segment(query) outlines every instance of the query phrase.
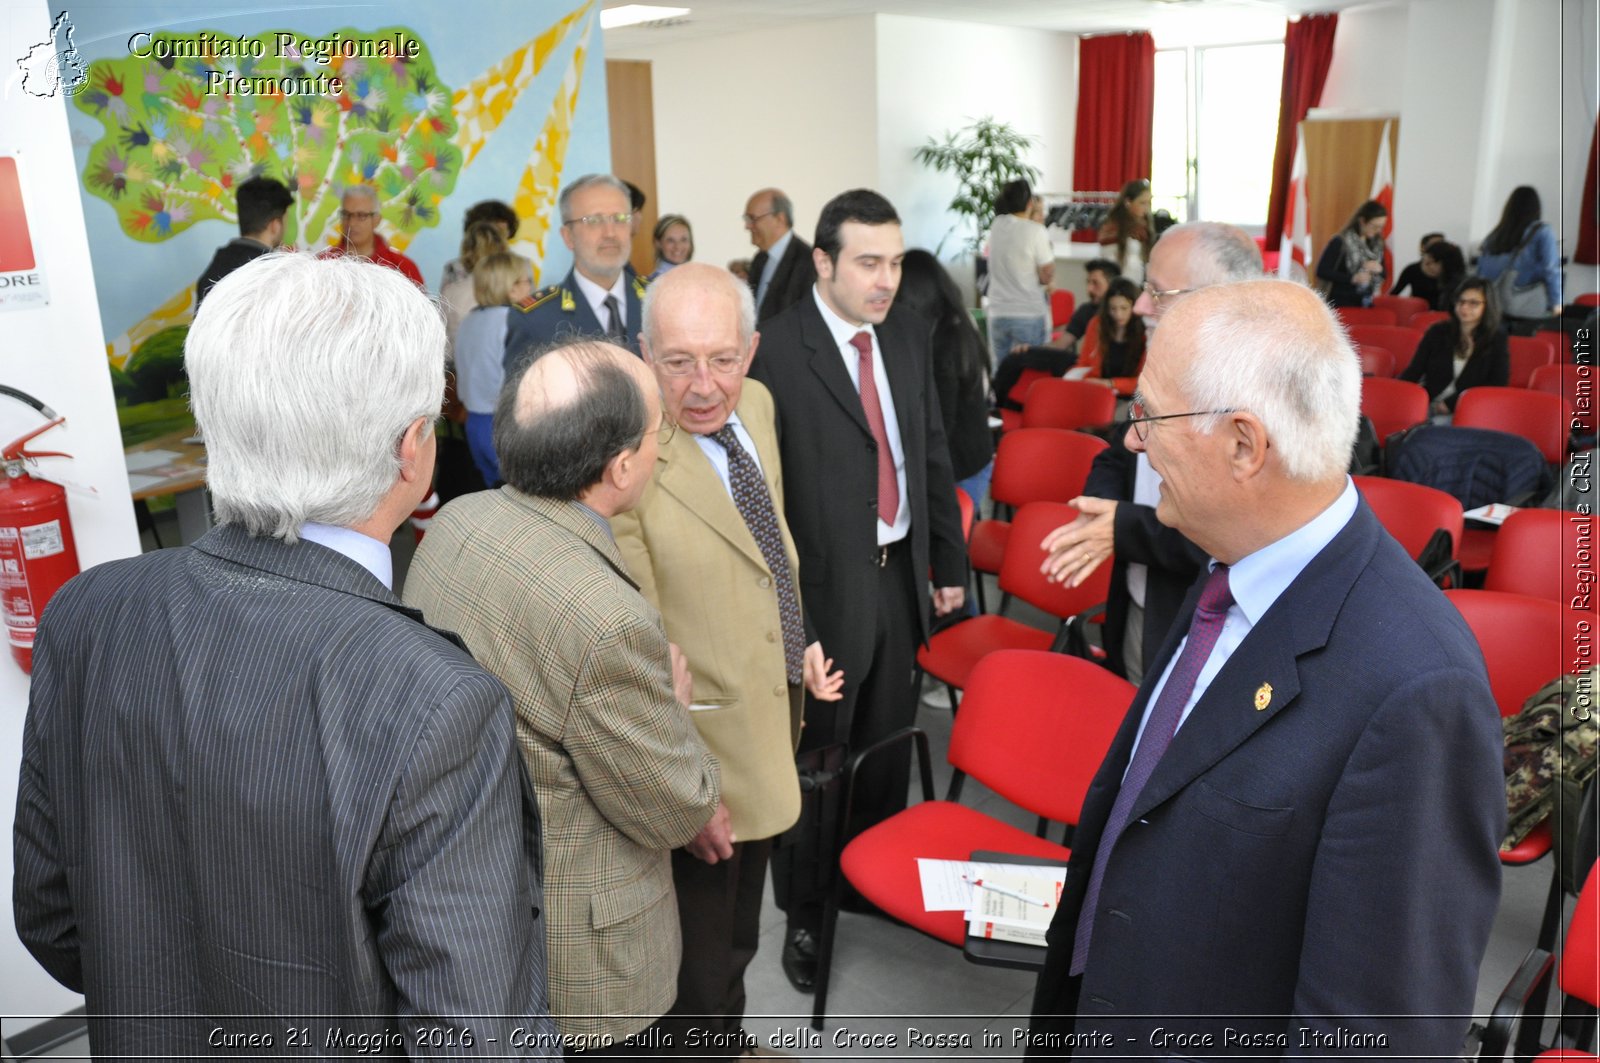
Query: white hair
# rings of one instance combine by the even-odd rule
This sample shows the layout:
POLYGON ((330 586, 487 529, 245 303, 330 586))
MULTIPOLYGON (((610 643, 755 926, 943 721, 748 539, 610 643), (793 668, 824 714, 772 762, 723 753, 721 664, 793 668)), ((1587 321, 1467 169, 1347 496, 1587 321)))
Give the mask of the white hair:
POLYGON ((1190 287, 1199 288, 1256 278, 1263 276, 1263 256, 1255 241, 1239 227, 1218 222, 1194 221, 1172 226, 1161 235, 1163 240, 1178 236, 1188 236, 1193 242, 1186 259, 1190 287))
POLYGON ((627 184, 613 175, 604 173, 590 173, 579 177, 561 189, 558 196, 558 211, 563 224, 573 221, 569 211, 569 206, 572 196, 582 189, 595 186, 610 188, 619 192, 629 200, 631 211, 632 193, 627 184))
MULTIPOLYGON (((738 313, 738 335, 741 351, 747 351, 755 332, 756 311, 750 286, 723 268, 696 263, 697 270, 683 273, 683 277, 698 276, 712 270, 719 275, 715 282, 719 285, 725 283, 729 294, 734 298, 738 313)), ((641 330, 653 350, 659 345, 657 294, 669 276, 685 268, 681 265, 649 285, 642 307, 641 330)), ((674 289, 685 282, 681 278, 668 287, 674 289)))
POLYGON ((320 259, 305 253, 268 253, 227 276, 211 291, 192 323, 184 348, 193 409, 209 454, 207 480, 219 521, 240 522, 250 533, 295 541, 301 524, 311 521, 349 527, 370 518, 399 475, 398 443, 412 421, 439 414, 444 384, 444 324, 437 306, 396 270, 353 258, 320 259))
POLYGON ((380 201, 376 189, 369 185, 361 184, 356 184, 344 187, 341 195, 341 199, 352 196, 365 199, 374 209, 378 208, 380 201))
MULTIPOLYGON (((1223 286, 1204 300, 1204 310, 1193 329, 1193 349, 1181 387, 1196 410, 1246 410, 1260 418, 1289 478, 1318 482, 1347 472, 1359 421, 1361 382, 1360 360, 1333 312, 1305 287, 1286 280, 1260 279, 1223 286)), ((1201 417, 1197 430, 1212 431, 1221 415, 1201 417)))

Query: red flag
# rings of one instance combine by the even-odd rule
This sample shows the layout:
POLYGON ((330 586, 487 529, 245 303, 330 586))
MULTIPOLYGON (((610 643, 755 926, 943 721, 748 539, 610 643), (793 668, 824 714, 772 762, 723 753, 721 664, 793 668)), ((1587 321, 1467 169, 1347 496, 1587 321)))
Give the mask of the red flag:
POLYGON ((1393 167, 1390 146, 1391 122, 1386 121, 1382 130, 1370 197, 1383 205, 1386 213, 1385 225, 1382 231, 1383 249, 1382 259, 1385 279, 1393 278, 1393 257, 1389 242, 1393 227, 1393 167))

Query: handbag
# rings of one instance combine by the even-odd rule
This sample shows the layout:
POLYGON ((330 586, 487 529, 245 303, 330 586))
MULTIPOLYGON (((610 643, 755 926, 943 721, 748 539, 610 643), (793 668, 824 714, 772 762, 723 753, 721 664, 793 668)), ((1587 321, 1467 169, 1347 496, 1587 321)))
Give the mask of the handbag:
POLYGON ((1509 257, 1505 268, 1496 278, 1488 282, 1496 297, 1502 315, 1506 317, 1530 319, 1539 319, 1547 316, 1549 304, 1544 282, 1538 279, 1526 287, 1516 284, 1518 258, 1542 223, 1536 223, 1527 231, 1523 239, 1509 257))

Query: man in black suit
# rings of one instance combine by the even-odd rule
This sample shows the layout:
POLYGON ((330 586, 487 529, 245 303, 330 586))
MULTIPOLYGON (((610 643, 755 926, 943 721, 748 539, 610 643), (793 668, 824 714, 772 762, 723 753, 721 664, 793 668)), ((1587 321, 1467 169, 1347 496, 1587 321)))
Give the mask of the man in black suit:
POLYGON ((502 1055, 514 1029, 524 1030, 536 1058, 561 1059, 547 1004, 539 818, 504 686, 475 663, 455 635, 430 628, 392 594, 389 538, 430 489, 444 376, 442 320, 432 302, 400 273, 346 258, 266 256, 224 278, 196 317, 185 344, 193 407, 208 446, 208 484, 220 525, 192 546, 101 564, 70 581, 53 599, 39 629, 16 810, 14 908, 19 939, 59 982, 85 995, 92 1053, 133 1058, 204 1057, 229 1047, 288 1054, 502 1055))
POLYGON ((196 284, 196 306, 203 302, 213 286, 224 277, 248 262, 281 246, 284 238, 286 211, 293 203, 293 194, 283 183, 268 177, 255 177, 240 184, 236 196, 237 213, 240 235, 218 249, 196 284))
MULTIPOLYGON (((785 482, 785 513, 796 545, 802 598, 808 618, 807 643, 820 639, 844 676, 843 699, 829 703, 807 696, 800 757, 834 744, 861 748, 913 722, 916 704, 912 681, 915 649, 929 634, 930 614, 945 615, 963 606, 968 561, 933 376, 926 323, 891 314, 904 250, 898 217, 887 199, 867 189, 836 196, 821 212, 813 260, 818 279, 806 297, 767 323, 750 375, 768 386, 775 402, 785 482)), ((804 992, 813 986, 823 897, 798 884, 816 871, 782 846, 774 857, 775 888, 790 917, 783 962, 791 982, 804 992)), ((910 750, 876 761, 858 782, 846 839, 905 806, 910 750)))
POLYGON ((1424 1059, 1459 1055, 1499 894, 1498 846, 1505 822, 1500 719, 1477 644, 1460 614, 1380 525, 1346 473, 1359 408, 1360 362, 1330 309, 1305 286, 1273 279, 1217 286, 1181 299, 1154 333, 1126 441, 1162 474, 1157 517, 1182 532, 1212 559, 1151 667, 1085 797, 1033 1009, 1028 1055, 1075 1058, 1301 1056, 1424 1059))
MULTIPOLYGON (((1162 524, 1155 516, 1161 478, 1144 454, 1135 454, 1122 444, 1120 429, 1093 463, 1082 497, 1072 500, 1081 517, 1046 537, 1053 579, 1079 584, 1107 557, 1114 558, 1103 637, 1110 668, 1136 684, 1163 643, 1182 602, 1207 558, 1177 530, 1162 524)), ((1134 309, 1153 326, 1175 301, 1200 288, 1260 276, 1262 257, 1253 240, 1239 228, 1218 223, 1194 222, 1170 228, 1152 249, 1143 292, 1134 309)))
POLYGON ((817 277, 811 246, 793 232, 793 206, 789 198, 777 188, 766 188, 755 193, 747 200, 743 221, 758 252, 750 264, 749 280, 756 301, 758 325, 803 299, 809 293, 817 277))

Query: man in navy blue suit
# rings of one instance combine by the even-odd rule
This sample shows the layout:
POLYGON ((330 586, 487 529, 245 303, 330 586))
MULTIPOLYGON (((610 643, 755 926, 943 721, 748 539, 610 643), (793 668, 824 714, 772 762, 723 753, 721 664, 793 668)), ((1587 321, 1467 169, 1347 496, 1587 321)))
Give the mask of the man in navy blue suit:
POLYGON ((1378 523, 1346 475, 1359 401, 1360 365, 1329 310, 1307 288, 1273 279, 1207 288, 1177 301, 1155 333, 1125 442, 1162 475, 1157 516, 1210 555, 1087 795, 1034 1006, 1029 1049, 1032 1056, 1276 1056, 1305 1054, 1416 1058, 1459 1054, 1500 887, 1497 848, 1505 817, 1499 719, 1478 649, 1463 619, 1378 523))

